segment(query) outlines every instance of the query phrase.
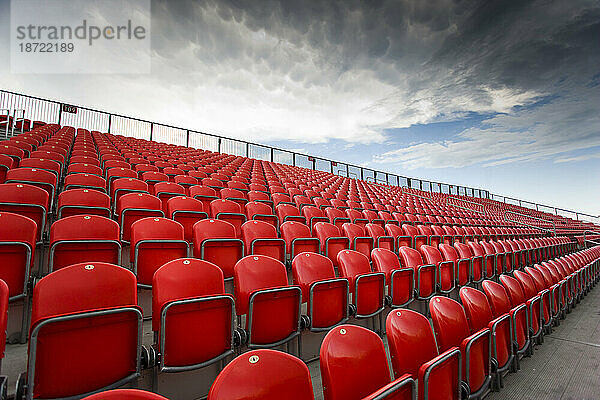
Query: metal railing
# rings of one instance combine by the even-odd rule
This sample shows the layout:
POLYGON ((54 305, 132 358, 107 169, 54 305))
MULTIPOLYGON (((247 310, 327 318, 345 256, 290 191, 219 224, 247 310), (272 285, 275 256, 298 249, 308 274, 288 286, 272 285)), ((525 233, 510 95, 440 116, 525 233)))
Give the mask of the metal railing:
POLYGON ((529 215, 506 210, 504 213, 504 220, 515 223, 532 228, 548 232, 553 232, 553 236, 557 236, 556 230, 556 226, 555 222, 551 220, 547 220, 529 215), (515 219, 511 219, 508 215, 511 214, 516 215, 543 222, 547 224, 551 224, 553 227, 553 229, 543 228, 539 226, 528 224, 524 222, 515 219))

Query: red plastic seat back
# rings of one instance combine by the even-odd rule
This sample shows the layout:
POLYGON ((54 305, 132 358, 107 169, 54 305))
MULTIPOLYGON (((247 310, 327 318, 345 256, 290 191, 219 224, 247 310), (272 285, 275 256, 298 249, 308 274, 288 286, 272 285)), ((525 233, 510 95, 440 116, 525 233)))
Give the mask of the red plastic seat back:
POLYGON ((287 221, 280 225, 281 237, 286 241, 286 251, 293 258, 301 252, 310 252, 319 253, 319 245, 316 240, 312 241, 298 242, 294 244, 294 250, 292 254, 292 243, 294 239, 301 238, 311 238, 310 228, 306 225, 295 221, 287 221))
POLYGON ((117 214, 119 218, 122 235, 122 240, 126 241, 130 240, 132 224, 139 220, 148 217, 163 217, 162 206, 161 200, 156 197, 146 193, 129 193, 120 197, 117 202, 117 214))
POLYGON ((82 263, 63 268, 42 278, 34 288, 31 319, 30 344, 37 342, 35 360, 31 360, 28 369, 35 367, 35 381, 33 385, 33 398, 61 398, 89 392, 100 389, 132 375, 139 369, 137 363, 139 348, 141 312, 137 306, 137 295, 136 280, 131 271, 115 265, 102 263, 82 263), (114 313, 87 316, 65 320, 47 319, 59 316, 109 309, 114 313), (92 355, 97 362, 89 363, 92 355))
POLYGON ((59 195, 58 200, 58 207, 61 218, 76 215, 98 215, 106 217, 111 217, 110 204, 110 197, 105 193, 95 190, 80 188, 78 189, 71 189, 62 191, 59 195))
POLYGON ((488 324, 493 318, 492 310, 485 293, 470 287, 462 287, 459 292, 461 301, 464 307, 465 314, 466 314, 471 332, 474 333, 488 326, 488 324))
POLYGON ((193 242, 193 225, 197 222, 207 217, 202 202, 191 197, 181 196, 168 198, 167 205, 167 216, 172 219, 180 223, 184 228, 184 237, 189 242, 193 242))
POLYGON ((168 400, 168 399, 155 393, 141 390, 133 389, 113 389, 115 390, 104 391, 84 398, 81 400, 168 400))
POLYGON ((91 215, 74 215, 59 220, 52 224, 50 231, 50 240, 52 272, 73 264, 85 262, 101 262, 115 264, 120 264, 118 247, 116 243, 101 242, 95 243, 91 242, 79 243, 75 241, 92 241, 97 240, 119 242, 119 225, 114 221, 101 216, 91 215))
POLYGON ((236 240, 236 236, 235 227, 230 223, 226 221, 213 219, 205 219, 197 222, 193 227, 194 258, 202 258, 202 246, 204 246, 204 255, 203 259, 219 266, 223 271, 225 278, 233 277, 234 266, 244 255, 242 243, 236 240), (211 242, 210 239, 226 239, 226 242, 211 242))
POLYGON ((371 273, 369 259, 363 254, 357 251, 349 250, 343 250, 338 253, 337 257, 339 268, 339 275, 349 279, 351 292, 353 292, 354 287, 354 283, 357 277, 363 274, 371 273))
POLYGON ((206 261, 189 258, 183 258, 168 262, 159 268, 153 276, 152 301, 152 330, 161 334, 161 329, 165 329, 165 347, 163 355, 165 364, 179 366, 193 365, 208 361, 231 349, 231 329, 233 310, 233 299, 224 296, 224 280, 222 271, 215 265, 206 261), (171 304, 178 300, 193 299, 195 298, 205 298, 200 302, 171 304), (165 326, 161 325, 162 315, 165 308, 165 326), (222 296, 219 298, 208 299, 212 296, 222 296))
POLYGON ((214 382, 208 396, 208 400, 251 400, 260 398, 262 400, 279 400, 283 399, 296 400, 313 400, 313 393, 310 373, 305 363, 292 355, 273 350, 253 350, 240 355, 226 366, 220 373, 214 382))
POLYGON ((37 227, 34 221, 24 216, 7 212, 0 212, 0 243, 5 242, 17 242, 22 244, 7 244, 0 246, 0 275, 0 280, 2 280, 8 285, 10 298, 24 293, 25 289, 25 281, 30 278, 26 274, 26 269, 34 265, 36 242, 36 235, 37 227), (27 256, 27 247, 31 252, 31 256, 29 265, 26 264, 27 256))
POLYGON ((292 262, 292 272, 295 284, 299 285, 302 291, 302 300, 307 303, 307 307, 311 318, 311 328, 325 328, 339 323, 346 318, 348 306, 348 283, 340 280, 314 285, 311 300, 310 289, 313 283, 336 279, 335 272, 332 262, 328 258, 316 253, 305 252, 297 255, 292 262))
POLYGON ((505 287, 511 301, 512 307, 515 307, 519 305, 524 303, 526 299, 521 286, 518 281, 514 278, 503 273, 500 277, 500 281, 504 287, 505 287))
POLYGON ((320 348, 320 369, 321 373, 324 399, 331 400, 360 399, 376 391, 390 382, 390 377, 385 350, 382 341, 374 332, 355 325, 342 325, 332 329, 325 337, 320 348))
POLYGON ((428 319, 421 314, 411 310, 405 309, 397 309, 389 313, 386 320, 386 331, 394 374, 395 378, 407 373, 418 378, 420 366, 424 364, 438 355, 438 350, 435 338, 428 319))
POLYGON ((496 318, 509 312, 511 308, 511 303, 507 293, 504 287, 497 283, 490 280, 483 280, 482 287, 487 297, 493 313, 495 319, 496 318))
POLYGON ((131 231, 131 247, 130 254, 131 261, 136 261, 138 283, 151 286, 153 274, 164 264, 175 259, 187 257, 187 243, 182 243, 185 241, 183 226, 179 223, 170 219, 155 217, 150 217, 138 220, 132 224, 131 231), (137 260, 134 258, 136 254, 137 249, 137 260))
POLYGON ((259 254, 268 256, 284 262, 286 256, 283 242, 274 242, 278 239, 277 230, 273 225, 266 222, 256 220, 252 220, 244 223, 241 228, 242 232, 242 239, 244 242, 248 254, 259 254), (261 241, 262 239, 272 240, 274 241, 261 241))
POLYGON ((42 230, 45 225, 47 212, 49 204, 49 196, 46 191, 38 187, 26 184, 8 183, 4 184, 0 184, 0 211, 18 214, 29 218, 35 222, 37 227, 36 240, 40 241, 42 237, 42 230))
POLYGON ((431 300, 429 305, 432 321, 436 334, 440 351, 445 351, 452 347, 460 347, 463 339, 470 335, 467 319, 465 312, 461 305, 454 300, 445 297, 435 296, 431 300))
MULTIPOLYGON (((422 245, 419 250, 421 253, 426 264, 432 264, 437 265, 445 259, 442 256, 442 252, 438 249, 432 246, 426 245, 422 245)), ((447 246, 442 244, 440 246, 447 246)))
POLYGON ((286 269, 284 264, 277 260, 267 256, 257 255, 251 255, 243 258, 237 262, 234 268, 234 280, 237 315, 247 315, 250 297, 254 291, 271 288, 286 286, 288 285, 286 269))

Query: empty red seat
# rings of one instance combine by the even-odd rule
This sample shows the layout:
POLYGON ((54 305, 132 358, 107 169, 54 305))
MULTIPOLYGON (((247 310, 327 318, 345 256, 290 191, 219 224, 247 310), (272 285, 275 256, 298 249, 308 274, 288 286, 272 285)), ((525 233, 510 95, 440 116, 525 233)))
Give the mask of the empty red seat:
POLYGON ((497 318, 505 314, 509 314, 511 318, 513 328, 513 341, 516 345, 514 362, 517 369, 519 364, 519 359, 528 354, 530 342, 529 338, 527 309, 525 304, 521 304, 513 308, 506 289, 500 284, 486 279, 482 284, 483 289, 488 299, 494 318, 497 318))
POLYGON ((53 223, 50 229, 50 243, 48 267, 49 273, 70 265, 85 262, 103 262, 119 265, 121 257, 121 246, 119 240, 119 225, 114 221, 104 217, 95 215, 76 215, 63 218, 53 223))
POLYGON ((286 262, 286 242, 282 239, 278 237, 276 228, 271 224, 262 221, 252 220, 244 223, 241 228, 242 232, 242 237, 248 254, 257 254, 269 256, 284 263, 286 262))
POLYGON ((208 396, 208 400, 251 400, 260 398, 262 400, 278 400, 282 399, 297 400, 313 400, 313 392, 310 373, 305 363, 294 356, 276 350, 253 350, 240 355, 225 367, 214 382, 208 396))
POLYGON ((273 214, 272 208, 266 203, 257 201, 251 201, 245 204, 245 209, 248 219, 253 220, 257 220, 267 222, 271 224, 278 229, 279 223, 277 216, 273 214))
POLYGON ((154 186, 154 192, 155 196, 161 200, 163 207, 163 211, 166 215, 168 212, 167 201, 171 198, 179 196, 183 196, 187 193, 184 187, 176 183, 170 182, 157 182, 154 186))
POLYGON ((197 185, 198 186, 193 186, 189 188, 189 195, 194 198, 202 202, 203 203, 203 207, 206 212, 210 212, 210 204, 213 200, 218 199, 216 190, 210 187, 197 185))
POLYGON ((79 173, 77 174, 70 174, 65 177, 64 184, 64 190, 75 189, 82 188, 95 190, 106 193, 106 183, 105 179, 99 176, 85 173, 79 173))
POLYGON ((321 252, 333 262, 336 267, 338 266, 337 255, 342 250, 350 248, 350 241, 348 237, 342 236, 338 228, 331 223, 319 222, 314 226, 314 235, 319 239, 321 247, 321 252))
POLYGON ((456 301, 446 297, 436 296, 429 303, 432 321, 439 348, 442 352, 455 347, 459 347, 462 355, 462 375, 467 383, 471 396, 481 396, 489 389, 491 381, 491 334, 489 329, 485 327, 475 333, 471 333, 465 312, 462 306, 456 301))
POLYGON ((28 380, 20 382, 27 388, 20 387, 18 391, 26 392, 26 398, 63 398, 81 395, 137 380, 140 374, 141 330, 142 314, 137 305, 136 279, 132 272, 119 266, 102 263, 82 263, 63 268, 48 275, 40 280, 34 288, 31 321, 27 378, 35 377, 34 383, 28 380))
MULTIPOLYGON (((540 296, 536 293, 532 293, 532 297, 526 296, 524 289, 520 282, 516 279, 508 275, 502 274, 499 279, 501 283, 505 288, 511 302, 512 307, 514 308, 522 304, 527 306, 527 329, 531 341, 540 339, 542 331, 541 326, 542 305, 540 296)), ((528 277, 522 276, 522 280, 528 277)), ((531 346, 531 350, 533 350, 533 346, 531 346)))
POLYGON ((400 226, 392 224, 387 224, 384 227, 387 235, 393 237, 395 244, 395 248, 398 249, 403 246, 408 247, 414 247, 413 241, 411 237, 405 234, 403 230, 400 226))
POLYGON ((350 285, 350 292, 352 296, 352 302, 356 308, 356 318, 370 318, 382 312, 384 308, 385 284, 385 274, 381 272, 372 272, 370 267, 369 260, 365 255, 359 252, 351 250, 343 250, 338 253, 337 258, 340 276, 347 278, 350 285))
POLYGON ((97 215, 111 218, 110 197, 106 194, 95 190, 79 188, 81 189, 76 189, 64 190, 59 194, 57 206, 58 208, 57 215, 58 219, 75 215, 97 215))
POLYGON ((320 243, 319 239, 311 236, 310 228, 302 223, 291 221, 282 223, 280 227, 281 233, 281 237, 286 241, 286 251, 290 259, 292 259, 302 252, 309 252, 318 253, 320 250, 320 243))
POLYGON ((413 399, 416 391, 414 380, 407 374, 391 381, 385 349, 382 341, 377 334, 360 326, 350 325, 341 325, 331 330, 324 339, 320 351, 320 368, 324 400, 342 400, 385 399, 406 400, 413 399))
POLYGON ((48 193, 44 190, 38 187, 26 184, 10 183, 0 184, 0 211, 8 212, 21 215, 29 218, 35 222, 37 230, 36 237, 36 242, 41 242, 43 234, 45 230, 49 201, 48 193))
POLYGON ((458 347, 452 347, 440 354, 429 320, 421 314, 407 309, 400 309, 389 312, 386 322, 386 329, 393 372, 395 377, 401 377, 407 374, 418 380, 419 386, 419 399, 461 399, 461 354, 458 347))
POLYGON ((208 214, 204 210, 202 202, 191 197, 181 196, 172 197, 167 200, 167 216, 175 221, 179 222, 184 228, 184 236, 186 241, 191 242, 193 241, 193 225, 200 220, 208 218, 208 214))
POLYGON ((226 221, 211 219, 205 219, 197 222, 193 227, 194 257, 208 261, 220 267, 223 271, 225 279, 231 279, 234 275, 234 266, 244 255, 244 242, 236 236, 235 227, 226 221))
POLYGON ((57 185, 57 176, 54 174, 48 171, 35 168, 13 168, 7 172, 6 179, 6 183, 26 184, 38 187, 44 190, 48 193, 48 197, 49 201, 48 210, 52 209, 55 194, 57 185))
POLYGON ((301 223, 306 224, 306 217, 302 216, 300 212, 296 206, 291 204, 277 204, 275 208, 278 219, 280 224, 289 221, 293 221, 301 223))
POLYGON ((418 250, 422 245, 427 245, 428 241, 427 237, 419 233, 418 229, 412 225, 406 224, 402 224, 402 228, 404 235, 409 237, 412 239, 412 243, 411 247, 412 247, 418 250))
POLYGON ((432 264, 426 264, 423 260, 420 252, 414 249, 406 246, 403 246, 398 249, 400 261, 403 266, 413 269, 415 278, 416 295, 418 299, 429 299, 435 294, 437 281, 436 277, 437 275, 436 270, 437 266, 432 264))
POLYGON ((226 221, 232 224, 235 228, 237 238, 241 237, 241 227, 244 222, 246 222, 246 215, 242 211, 241 206, 237 203, 233 201, 224 199, 218 199, 212 201, 210 204, 210 212, 211 218, 213 218, 226 221))
POLYGON ((463 305, 470 329, 472 334, 477 332, 486 327, 490 329, 492 342, 492 357, 496 364, 496 386, 498 389, 502 387, 502 376, 506 374, 512 366, 514 357, 513 352, 513 332, 509 314, 501 314, 496 317, 494 316, 486 294, 476 289, 468 287, 462 287, 459 293, 461 301, 463 305))
POLYGON ((342 210, 337 208, 330 207, 325 209, 325 213, 329 220, 329 221, 335 225, 340 229, 342 229, 342 225, 347 222, 351 222, 351 221, 342 210))
POLYGON ((131 241, 130 260, 133 266, 133 270, 137 277, 138 286, 146 288, 150 288, 152 284, 152 278, 155 272, 164 264, 174 259, 183 258, 188 256, 188 244, 184 238, 184 227, 179 223, 170 219, 155 217, 149 217, 140 219, 134 222, 131 227, 131 241))
POLYGON ((360 225, 352 223, 344 223, 342 227, 342 235, 348 237, 350 241, 350 248, 363 254, 370 259, 371 250, 373 249, 374 245, 374 238, 366 235, 363 227, 360 225))
POLYGON ((456 266, 455 259, 445 259, 440 249, 446 244, 441 243, 439 249, 432 246, 426 245, 421 246, 419 250, 423 257, 425 263, 436 266, 437 270, 437 281, 439 286, 438 290, 442 293, 450 293, 455 288, 456 278, 456 266))
MULTIPOLYGON (((34 265, 37 227, 34 221, 24 216, 7 212, 0 212, 0 266, 0 279, 8 285, 9 302, 20 301, 24 302, 21 323, 22 321, 20 340, 23 344, 25 341, 28 309, 29 287, 30 276, 34 265)), ((2 331, 6 334, 6 328, 2 331)))
POLYGON ((237 316, 247 315, 245 328, 249 335, 248 342, 248 348, 264 348, 277 346, 286 343, 295 338, 300 339, 300 323, 301 289, 297 286, 288 286, 287 275, 285 265, 276 259, 261 255, 249 255, 238 261, 234 268, 234 282, 237 316))
POLYGON ((409 304, 414 299, 414 290, 415 272, 413 268, 402 267, 398 258, 395 253, 383 248, 374 248, 371 254, 371 258, 373 263, 373 270, 384 273, 386 277, 386 283, 388 288, 387 292, 391 299, 391 307, 403 307, 409 304))
POLYGON ((295 284, 299 285, 302 291, 302 301, 307 304, 307 309, 310 320, 309 330, 317 332, 327 331, 336 325, 346 322, 348 318, 348 305, 349 283, 346 278, 336 278, 333 263, 328 258, 314 252, 303 252, 294 257, 292 261, 292 272, 295 284))
POLYGON ((133 223, 143 218, 152 217, 165 217, 162 208, 162 202, 156 197, 146 193, 129 193, 119 197, 117 204, 116 212, 121 230, 121 240, 125 242, 129 242, 131 234, 131 228, 133 223))
POLYGON ((201 368, 221 360, 233 354, 233 332, 234 300, 232 296, 225 293, 223 273, 219 267, 206 261, 189 258, 183 258, 167 262, 154 273, 152 284, 152 330, 157 333, 157 351, 161 353, 160 370, 167 372, 178 372, 201 368))
POLYGON ((105 391, 92 395, 86 397, 81 400, 168 400, 168 399, 155 393, 151 392, 134 389, 116 389, 112 390, 105 391))

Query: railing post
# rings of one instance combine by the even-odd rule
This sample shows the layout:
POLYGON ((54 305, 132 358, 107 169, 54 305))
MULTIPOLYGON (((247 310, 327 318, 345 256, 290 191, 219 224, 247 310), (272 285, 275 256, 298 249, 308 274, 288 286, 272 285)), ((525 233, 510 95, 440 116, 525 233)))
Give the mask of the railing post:
POLYGON ((108 114, 108 133, 111 133, 112 115, 112 114, 108 114))
POLYGON ((364 180, 363 176, 364 176, 363 172, 364 170, 361 166, 360 169, 360 176, 361 180, 364 180))
POLYGON ((296 153, 292 152, 292 166, 296 166, 296 153))
POLYGON ((218 153, 221 153, 221 143, 222 141, 220 137, 218 139, 218 153))
POLYGON ((151 123, 150 128, 150 136, 149 140, 152 141, 153 137, 153 129, 154 123, 151 123))
POLYGON ((187 130, 186 131, 186 147, 189 147, 190 133, 189 129, 187 130))
POLYGON ((249 142, 246 142, 246 157, 249 158, 249 142))
POLYGON ((59 110, 58 121, 58 125, 61 125, 62 113, 62 103, 60 103, 59 110))
POLYGON ((350 176, 349 175, 349 166, 350 165, 346 164, 346 175, 349 179, 350 176))
POLYGON ((270 161, 273 162, 274 162, 274 150, 271 146, 270 151, 270 161))

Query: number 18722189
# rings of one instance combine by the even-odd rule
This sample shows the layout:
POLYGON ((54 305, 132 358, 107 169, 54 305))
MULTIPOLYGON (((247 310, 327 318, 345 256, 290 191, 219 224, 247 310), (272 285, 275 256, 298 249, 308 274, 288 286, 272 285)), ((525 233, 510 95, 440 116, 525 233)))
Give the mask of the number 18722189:
POLYGON ((19 48, 20 52, 25 53, 54 53, 58 52, 65 53, 74 51, 74 44, 72 43, 60 42, 62 43, 54 42, 56 43, 48 42, 29 42, 25 43, 19 43, 19 48))

